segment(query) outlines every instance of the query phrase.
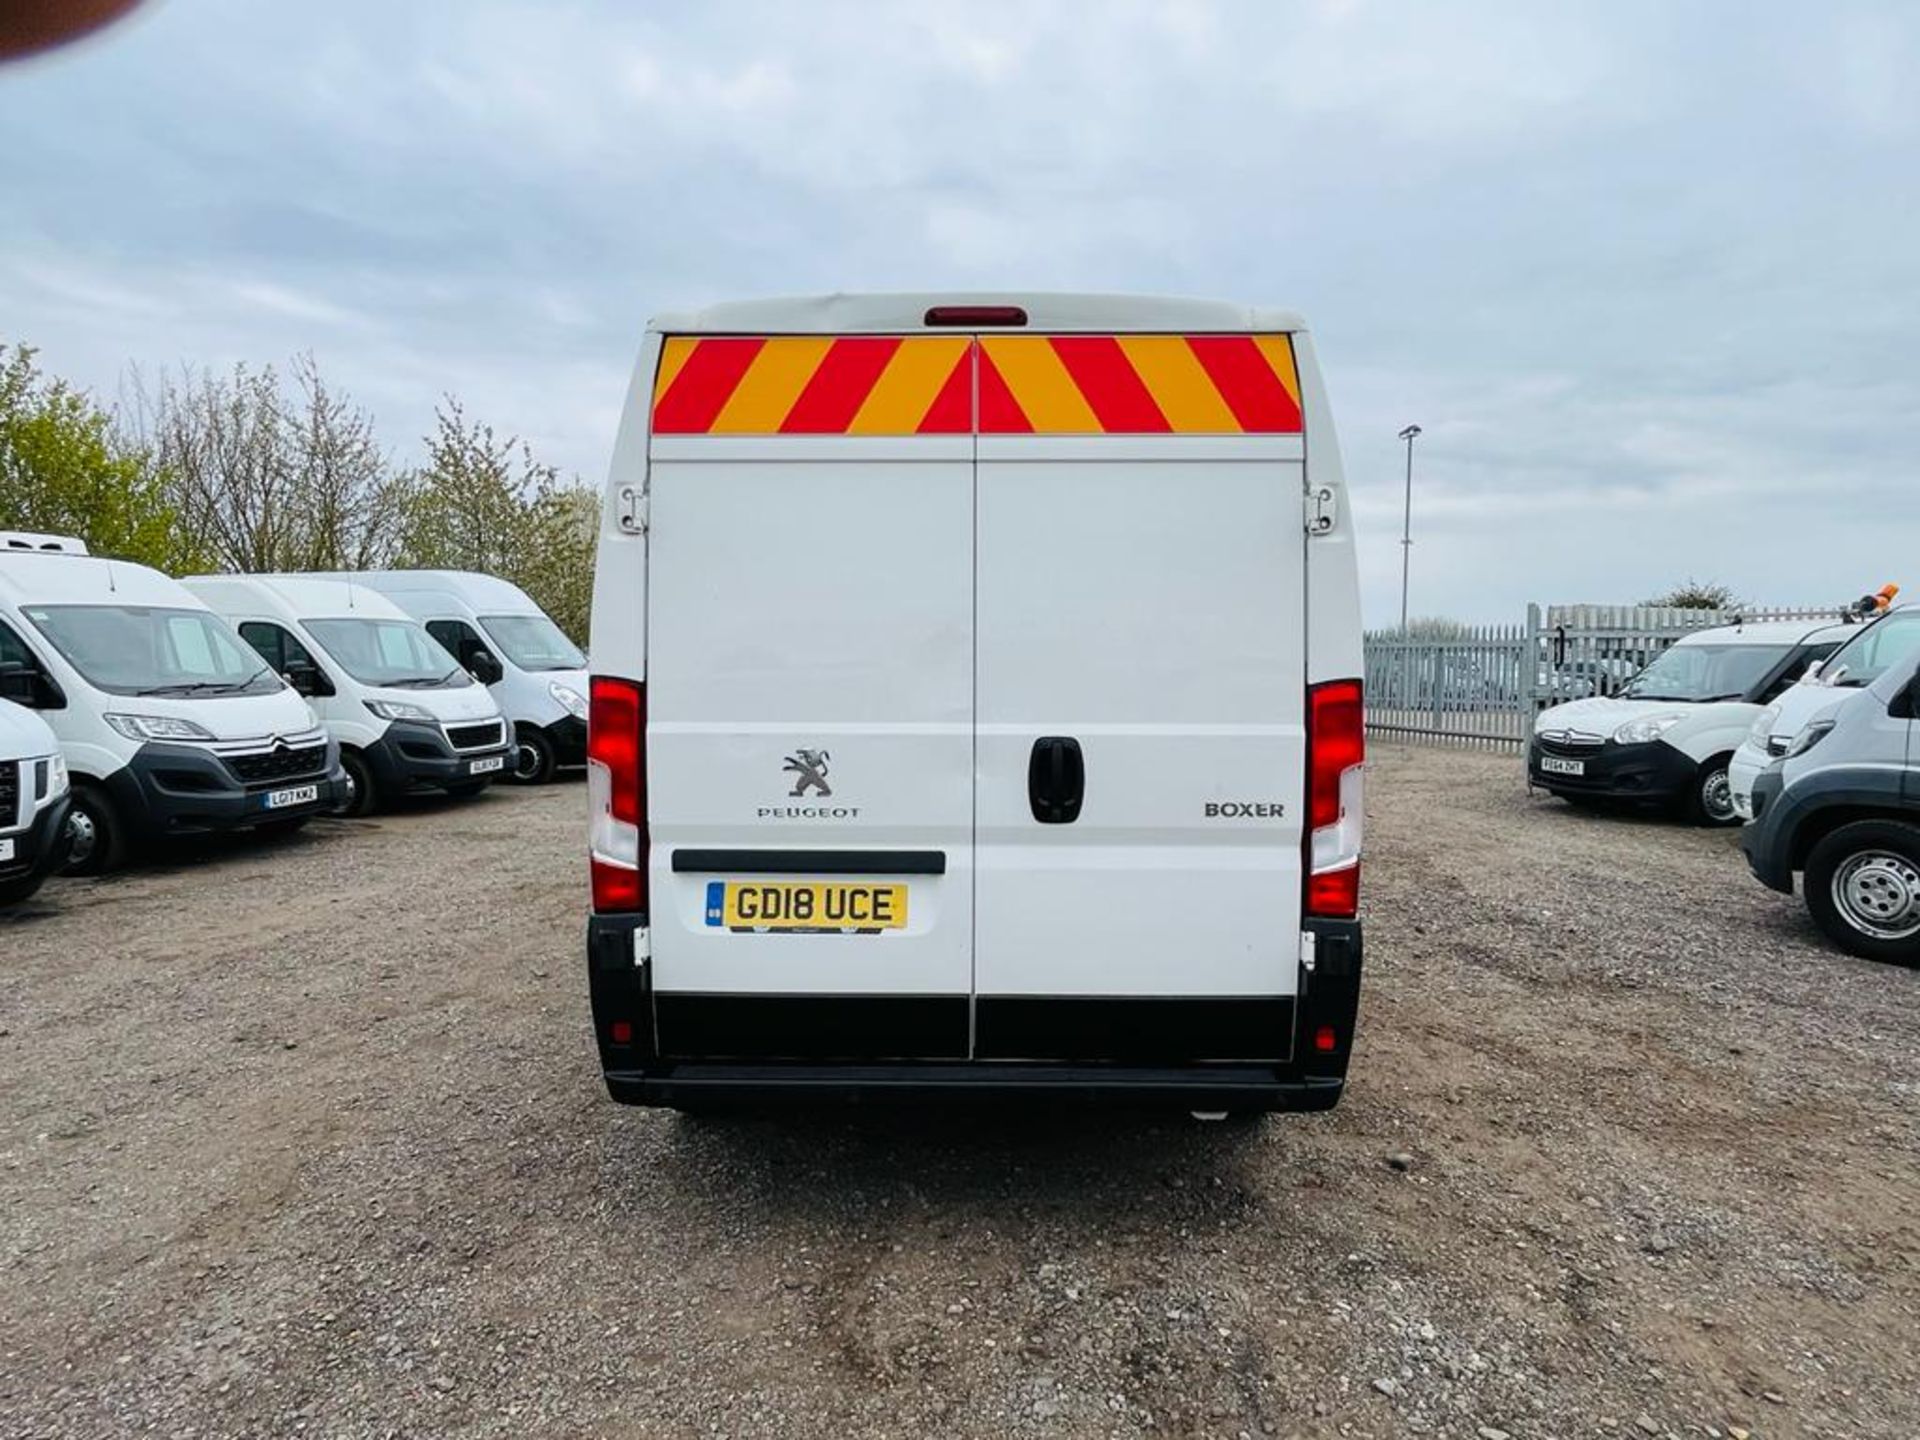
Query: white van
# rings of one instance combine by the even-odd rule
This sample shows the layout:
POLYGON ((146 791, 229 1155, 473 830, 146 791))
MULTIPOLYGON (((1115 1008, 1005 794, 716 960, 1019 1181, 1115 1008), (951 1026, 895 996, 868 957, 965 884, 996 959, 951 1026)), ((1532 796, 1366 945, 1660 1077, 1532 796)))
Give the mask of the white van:
POLYGON ((425 625, 428 631, 490 690, 512 728, 515 745, 511 778, 526 783, 544 783, 561 769, 585 765, 587 660, 559 627, 525 592, 505 580, 472 571, 415 570, 337 574, 380 591, 425 625))
POLYGON ((1619 802, 1673 809, 1698 824, 1725 825, 1737 822, 1729 779, 1729 762, 1760 711, 1841 643, 1850 631, 1838 622, 1781 621, 1711 627, 1683 636, 1611 696, 1590 697, 1544 709, 1536 718, 1527 757, 1529 783, 1576 804, 1619 802))
POLYGON ((241 637, 309 701, 338 747, 349 785, 339 808, 344 815, 366 815, 400 794, 428 788, 461 797, 476 794, 505 772, 510 754, 505 722, 490 695, 417 622, 381 595, 355 583, 295 574, 190 576, 183 584, 236 627, 241 637))
MULTIPOLYGON (((47 874, 65 858, 69 784, 66 765, 53 732, 36 713, 0 697, 0 907, 21 903, 37 892, 47 874)), ((17 672, 0 671, 0 692, 17 672)))
POLYGON ((37 711, 59 738, 72 778, 68 872, 92 873, 111 868, 137 846, 185 834, 249 828, 291 829, 337 802, 346 785, 334 747, 310 709, 227 625, 177 582, 145 566, 84 554, 0 548, 0 694, 37 711))
POLYGON ((1908 607, 1892 610, 1866 624, 1850 628, 1843 644, 1760 712, 1729 765, 1730 790, 1735 812, 1744 822, 1754 818, 1753 791, 1758 776, 1776 760, 1786 755, 1808 727, 1829 717, 1836 707, 1920 649, 1920 609, 1908 607))
POLYGON ((861 1096, 1046 1094, 1153 1100, 1199 1111, 1329 1108, 1343 1088, 1360 979, 1361 645, 1352 519, 1312 342, 1293 315, 1200 301, 1049 295, 978 300, 882 294, 732 304, 652 322, 634 376, 605 497, 593 603, 589 749, 591 991, 601 1063, 614 1099, 691 1107, 754 1094, 861 1096))

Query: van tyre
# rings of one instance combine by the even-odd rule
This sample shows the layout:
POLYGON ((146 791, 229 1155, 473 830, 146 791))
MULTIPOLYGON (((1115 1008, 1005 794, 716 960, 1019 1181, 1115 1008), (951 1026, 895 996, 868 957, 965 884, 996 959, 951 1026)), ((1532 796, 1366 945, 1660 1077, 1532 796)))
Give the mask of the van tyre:
POLYGON ((40 889, 45 877, 36 875, 28 878, 0 882, 0 907, 7 907, 23 903, 33 897, 40 889))
POLYGON ((97 875, 118 867, 125 859, 127 846, 125 827, 104 791, 89 783, 74 785, 66 826, 68 854, 62 872, 71 875, 97 875))
POLYGON ((515 750, 510 778, 517 784, 542 784, 551 780, 557 765, 552 745, 535 728, 519 725, 516 729, 515 750))
POLYGON ((334 813, 347 818, 362 818, 372 813, 378 801, 377 787, 369 764, 359 752, 343 750, 340 756, 341 765, 347 780, 346 792, 336 806, 334 813))
POLYGON ((1717 828, 1739 824, 1739 817, 1734 805, 1728 769, 1732 755, 1719 755, 1703 763, 1683 803, 1684 817, 1694 824, 1717 828))
POLYGON ((1808 855, 1804 875, 1804 892, 1810 913, 1827 937, 1847 952, 1865 959, 1911 966, 1920 965, 1920 826, 1893 820, 1865 820, 1843 825, 1821 839, 1808 855))

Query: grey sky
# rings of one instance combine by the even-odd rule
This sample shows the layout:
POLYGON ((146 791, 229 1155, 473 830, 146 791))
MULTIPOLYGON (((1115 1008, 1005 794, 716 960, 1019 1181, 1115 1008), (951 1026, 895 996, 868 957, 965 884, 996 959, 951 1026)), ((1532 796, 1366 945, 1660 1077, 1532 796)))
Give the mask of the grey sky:
POLYGON ((1907 5, 1198 3, 632 3, 157 0, 137 19, 86 44, 0 71, 0 335, 39 345, 47 366, 112 397, 124 367, 271 361, 303 349, 375 412, 398 454, 414 453, 441 391, 596 483, 603 477, 626 375, 647 313, 717 298, 833 288, 1120 289, 1264 301, 1302 310, 1317 332, 1361 517, 1369 621, 1397 613, 1401 425, 1424 425, 1415 486, 1414 612, 1506 619, 1527 600, 1632 600, 1690 572, 1781 603, 1836 601, 1895 578, 1920 595, 1920 369, 1910 357, 1920 325, 1920 14, 1907 5))

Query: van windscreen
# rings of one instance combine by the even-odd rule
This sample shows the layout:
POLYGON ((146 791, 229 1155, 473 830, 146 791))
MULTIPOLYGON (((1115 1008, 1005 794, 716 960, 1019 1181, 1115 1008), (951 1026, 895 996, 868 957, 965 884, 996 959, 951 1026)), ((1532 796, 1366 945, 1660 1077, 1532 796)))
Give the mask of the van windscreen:
POLYGON ((166 696, 263 694, 282 688, 282 680, 219 619, 209 612, 185 608, 110 605, 24 606, 22 612, 69 664, 95 688, 112 694, 166 696))
POLYGON ((546 614, 481 616, 479 622, 515 667, 529 671, 581 670, 586 666, 586 657, 546 614))
POLYGON ((304 628, 355 680, 367 685, 400 688, 459 688, 474 682, 463 669, 417 622, 406 620, 350 618, 304 620, 304 628))

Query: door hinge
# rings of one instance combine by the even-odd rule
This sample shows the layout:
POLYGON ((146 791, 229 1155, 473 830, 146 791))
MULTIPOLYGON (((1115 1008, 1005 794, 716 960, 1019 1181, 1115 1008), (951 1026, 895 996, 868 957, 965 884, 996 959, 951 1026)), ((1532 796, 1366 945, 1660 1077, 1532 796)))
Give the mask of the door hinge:
POLYGON ((633 949, 634 965, 636 969, 645 967, 650 959, 650 927, 640 927, 633 932, 633 949))
POLYGON ((1305 524, 1306 532, 1311 535, 1323 535, 1332 531, 1336 524, 1338 509, 1336 492, 1333 487, 1327 485, 1309 486, 1306 493, 1305 524))
POLYGON ((648 491, 636 486, 622 485, 616 493, 616 522, 623 533, 639 535, 647 533, 650 519, 650 507, 648 491))
POLYGON ((1317 936, 1315 932, 1303 931, 1300 935, 1300 967, 1305 974, 1310 975, 1315 971, 1317 964, 1317 936))

